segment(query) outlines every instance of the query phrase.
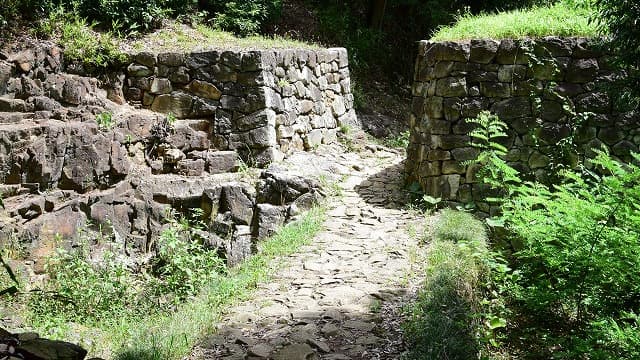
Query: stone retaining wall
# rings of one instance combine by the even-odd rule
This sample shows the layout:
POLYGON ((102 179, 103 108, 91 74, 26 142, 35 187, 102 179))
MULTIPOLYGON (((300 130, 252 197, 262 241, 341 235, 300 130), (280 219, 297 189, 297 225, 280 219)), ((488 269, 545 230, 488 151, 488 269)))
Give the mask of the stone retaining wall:
MULTIPOLYGON (((561 162, 575 166, 591 153, 591 149, 606 145, 613 154, 628 161, 630 151, 637 151, 640 143, 640 124, 637 114, 618 112, 603 87, 615 77, 608 63, 608 57, 598 52, 588 39, 550 37, 537 40, 472 40, 468 42, 421 42, 415 68, 412 108, 410 121, 411 141, 408 150, 407 172, 409 182, 419 182, 426 194, 446 200, 463 202, 476 201, 482 199, 482 187, 474 182, 474 167, 463 166, 462 162, 475 158, 478 150, 469 146, 470 138, 467 134, 473 128, 464 121, 477 116, 480 111, 489 110, 508 124, 509 137, 500 141, 509 149, 506 160, 526 177, 545 180, 551 167, 561 162), (576 151, 561 147, 563 141, 571 140, 576 146, 576 151)), ((480 204, 483 211, 489 211, 487 204, 480 204)))
POLYGON ((250 51, 211 51, 188 53, 140 53, 134 56, 134 61, 127 66, 123 92, 126 100, 161 113, 171 113, 180 119, 207 119, 210 123, 212 145, 219 150, 236 150, 246 161, 261 165, 283 158, 283 154, 296 150, 310 149, 322 143, 335 142, 338 125, 355 122, 346 48, 317 50, 293 50, 289 49, 250 51))

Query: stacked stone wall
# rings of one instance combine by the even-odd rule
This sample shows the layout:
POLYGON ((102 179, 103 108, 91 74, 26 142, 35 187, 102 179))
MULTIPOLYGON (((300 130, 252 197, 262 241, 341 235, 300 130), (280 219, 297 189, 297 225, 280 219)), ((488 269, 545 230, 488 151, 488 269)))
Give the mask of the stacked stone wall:
POLYGON ((347 52, 342 48, 316 50, 286 49, 250 51, 211 51, 188 53, 138 53, 126 68, 126 78, 124 82, 124 95, 127 101, 161 113, 172 113, 176 118, 204 120, 209 123, 211 146, 218 150, 232 150, 238 152, 245 161, 260 165, 281 159, 284 154, 297 150, 311 149, 320 144, 335 142, 338 124, 355 123, 355 115, 350 87, 347 52))
MULTIPOLYGON (((505 159, 527 178, 547 181, 553 167, 562 162, 571 166, 577 165, 593 154, 592 149, 606 145, 614 155, 629 162, 631 151, 637 151, 640 143, 640 122, 637 113, 619 111, 605 89, 616 76, 610 66, 610 57, 596 50, 596 46, 586 38, 565 38, 550 37, 536 40, 473 40, 465 42, 421 42, 415 68, 412 105, 410 121, 411 141, 408 150, 407 172, 409 182, 418 182, 427 195, 458 202, 477 202, 483 198, 483 188, 475 180, 476 166, 466 166, 462 163, 475 158, 479 150, 470 146, 469 132, 472 128, 465 119, 476 117, 483 109, 497 115, 508 125, 508 137, 498 141, 509 149, 505 159), (576 148, 564 146, 570 141, 576 148)), ((489 212, 488 204, 479 203, 481 210, 489 212)))

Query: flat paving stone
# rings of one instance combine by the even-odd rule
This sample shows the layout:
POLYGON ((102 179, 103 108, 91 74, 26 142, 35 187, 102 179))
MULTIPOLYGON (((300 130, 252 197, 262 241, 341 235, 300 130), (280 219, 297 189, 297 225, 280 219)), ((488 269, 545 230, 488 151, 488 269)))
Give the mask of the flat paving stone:
POLYGON ((326 178, 334 180, 342 189, 339 195, 327 199, 328 209, 323 227, 310 244, 282 261, 282 265, 274 274, 267 284, 259 284, 251 298, 230 309, 219 326, 220 332, 195 348, 188 360, 219 358, 293 360, 329 359, 340 360, 399 359, 405 348, 399 326, 400 309, 409 299, 422 280, 421 263, 413 261, 416 253, 424 252, 417 237, 412 237, 409 232, 421 235, 425 220, 422 215, 409 212, 392 204, 405 204, 407 197, 403 192, 402 157, 397 153, 375 145, 374 150, 357 153, 341 152, 339 145, 322 145, 313 153, 299 153, 289 156, 286 166, 302 173, 310 168, 323 170, 326 178), (336 169, 342 169, 348 176, 344 180, 336 169))

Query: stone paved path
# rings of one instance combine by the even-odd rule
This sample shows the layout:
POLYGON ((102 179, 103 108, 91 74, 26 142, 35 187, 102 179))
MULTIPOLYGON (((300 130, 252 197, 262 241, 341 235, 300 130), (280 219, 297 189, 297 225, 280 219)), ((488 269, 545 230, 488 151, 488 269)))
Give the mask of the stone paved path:
POLYGON ((318 234, 312 244, 285 260, 286 264, 269 283, 260 285, 251 300, 236 307, 219 327, 218 333, 204 340, 193 352, 189 359, 266 359, 283 360, 326 359, 398 359, 403 348, 399 324, 399 308, 412 292, 420 279, 419 244, 413 233, 417 233, 425 218, 402 209, 406 202, 402 187, 402 154, 373 145, 357 153, 336 152, 336 149, 318 149, 315 155, 303 154, 290 160, 289 166, 300 166, 301 170, 308 172, 311 168, 338 182, 339 194, 329 199, 325 230, 318 234))

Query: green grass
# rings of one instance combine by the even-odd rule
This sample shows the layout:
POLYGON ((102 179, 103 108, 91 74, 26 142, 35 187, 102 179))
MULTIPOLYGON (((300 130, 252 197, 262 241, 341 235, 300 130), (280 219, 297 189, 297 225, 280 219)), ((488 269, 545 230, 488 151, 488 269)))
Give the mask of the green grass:
POLYGON ((248 299, 258 284, 268 281, 276 270, 284 263, 287 256, 299 250, 301 246, 309 244, 317 232, 321 230, 325 216, 324 208, 318 207, 308 212, 298 221, 288 224, 270 238, 258 244, 259 252, 237 267, 221 272, 212 271, 209 281, 198 294, 166 310, 159 303, 155 306, 159 309, 124 309, 116 308, 118 301, 113 301, 115 310, 109 316, 89 317, 78 320, 63 314, 47 313, 46 309, 24 309, 33 330, 50 338, 75 342, 87 349, 90 355, 108 359, 125 360, 133 359, 144 360, 167 360, 183 358, 201 338, 214 332, 216 325, 225 311, 240 301, 248 299))
POLYGON ((500 39, 510 38, 517 39, 530 37, 559 36, 580 36, 593 37, 598 35, 597 23, 588 20, 595 15, 595 10, 588 0, 565 0, 554 5, 545 7, 543 6, 525 10, 518 10, 494 14, 468 15, 460 16, 454 25, 438 29, 432 37, 432 41, 448 41, 483 38, 500 39))
POLYGON ((116 321, 101 331, 103 335, 102 339, 93 339, 94 342, 102 342, 97 352, 102 356, 119 360, 160 360, 179 359, 187 355, 192 348, 203 336, 213 333, 214 327, 227 308, 241 300, 247 299, 257 284, 268 281, 271 276, 283 263, 283 258, 295 252, 302 246, 310 243, 315 234, 321 229, 324 218, 324 208, 315 208, 309 212, 299 221, 287 225, 271 238, 258 245, 260 252, 236 268, 229 270, 229 274, 219 276, 196 298, 183 305, 171 314, 156 315, 141 321, 137 319, 127 319, 116 321), (104 353, 108 349, 118 349, 112 354, 104 353))
POLYGON ((408 305, 406 309, 407 321, 402 325, 411 350, 406 354, 406 359, 471 359, 483 352, 484 345, 479 338, 491 336, 481 324, 490 317, 487 312, 483 290, 489 270, 486 262, 489 257, 486 230, 481 222, 468 213, 445 209, 437 215, 433 230, 427 234, 425 240, 431 243, 426 259, 426 274, 424 284, 415 303, 408 305))
POLYGON ((283 48, 292 48, 315 49, 320 46, 310 43, 274 36, 274 37, 257 36, 239 37, 231 33, 209 27, 202 24, 197 24, 193 27, 173 22, 169 24, 165 27, 129 43, 127 46, 137 51, 145 50, 149 50, 153 52, 170 51, 188 51, 198 49, 260 49, 283 48), (152 49, 148 49, 151 45, 152 49))

